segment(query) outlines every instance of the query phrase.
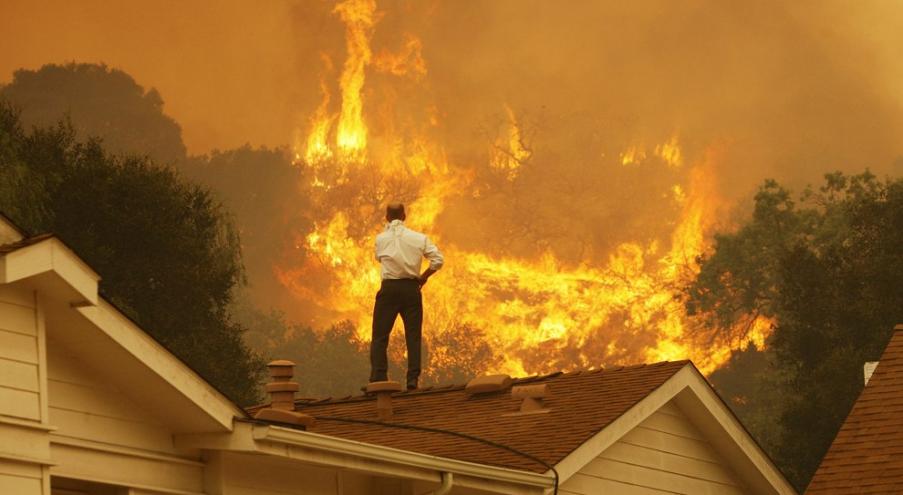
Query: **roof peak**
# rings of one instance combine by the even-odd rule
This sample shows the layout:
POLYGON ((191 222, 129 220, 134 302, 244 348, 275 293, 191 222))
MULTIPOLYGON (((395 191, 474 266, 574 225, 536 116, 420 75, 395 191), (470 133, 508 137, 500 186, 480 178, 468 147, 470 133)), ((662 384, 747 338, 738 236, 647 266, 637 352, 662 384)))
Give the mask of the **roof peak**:
MULTIPOLYGON (((690 364, 691 360, 679 360, 675 361, 662 361, 651 363, 644 363, 629 365, 618 365, 609 367, 587 368, 568 371, 557 371, 544 374, 539 374, 522 377, 512 377, 512 386, 517 385, 536 382, 558 378, 567 378, 576 376, 627 371, 643 368, 648 368, 673 364, 690 364)), ((310 397, 296 399, 295 403, 297 407, 322 405, 375 400, 375 396, 362 393, 338 397, 314 398, 310 397)), ((393 396, 400 397, 417 396, 461 391, 465 389, 466 384, 461 383, 432 386, 394 393, 393 396)), ((264 405, 258 405, 248 409, 253 410, 264 405)))

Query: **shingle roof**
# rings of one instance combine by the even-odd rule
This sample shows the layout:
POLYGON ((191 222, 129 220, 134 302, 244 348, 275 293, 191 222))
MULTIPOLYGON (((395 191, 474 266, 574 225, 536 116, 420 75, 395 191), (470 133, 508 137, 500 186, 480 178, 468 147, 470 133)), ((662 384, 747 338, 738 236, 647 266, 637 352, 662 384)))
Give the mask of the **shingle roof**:
POLYGON ((806 494, 879 493, 903 493, 903 325, 898 325, 873 374, 845 421, 807 489, 806 494))
MULTIPOLYGON (((409 425, 454 431, 505 445, 536 457, 551 465, 555 464, 664 383, 689 362, 680 361, 598 370, 555 374, 514 380, 514 385, 531 384, 547 384, 552 395, 544 401, 548 412, 519 415, 506 415, 518 411, 521 401, 511 398, 510 390, 474 396, 466 395, 463 385, 393 394, 394 415, 388 422, 397 425, 409 425)), ((349 423, 327 418, 344 418, 360 420, 376 420, 376 406, 374 397, 358 396, 335 400, 301 400, 296 402, 296 410, 316 417, 319 421, 307 431, 431 455, 542 473, 548 470, 537 462, 502 449, 472 440, 434 432, 416 431, 383 425, 349 423)))
POLYGON ((18 241, 11 243, 0 245, 0 254, 7 254, 18 249, 32 245, 49 238, 53 238, 53 234, 42 234, 22 239, 18 241))

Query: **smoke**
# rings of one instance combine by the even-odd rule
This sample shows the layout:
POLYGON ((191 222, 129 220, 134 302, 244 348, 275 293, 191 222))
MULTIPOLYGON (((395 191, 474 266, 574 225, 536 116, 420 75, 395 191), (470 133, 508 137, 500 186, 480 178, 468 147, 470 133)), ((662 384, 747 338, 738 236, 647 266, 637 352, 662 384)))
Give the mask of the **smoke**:
MULTIPOLYGON (((459 2, 383 1, 373 40, 374 52, 402 48, 406 32, 420 37, 429 72, 419 84, 429 86, 447 138, 463 154, 480 144, 472 136, 479 123, 509 104, 514 109, 548 117, 543 139, 553 143, 579 133, 610 144, 636 140, 659 141, 678 130, 686 145, 700 147, 720 138, 735 144, 722 184, 736 194, 766 175, 806 178, 832 168, 859 169, 867 165, 880 170, 899 155, 901 90, 898 81, 903 69, 895 50, 903 41, 903 8, 893 2, 783 1, 741 2, 709 0, 624 2, 512 0, 459 2)), ((235 0, 206 4, 202 2, 85 2, 9 0, 0 7, 0 78, 8 79, 14 69, 52 62, 99 61, 125 69, 144 85, 156 87, 166 99, 168 112, 182 125, 190 152, 198 153, 250 144, 283 146, 319 102, 318 85, 322 51, 340 63, 344 55, 343 29, 330 2, 317 0, 252 4, 235 0)), ((415 97, 399 92, 397 104, 422 109, 415 97)), ((367 111, 374 112, 383 102, 370 100, 367 111)))
POLYGON ((176 0, 107 2, 100 0, 73 2, 62 0, 4 0, 0 5, 0 82, 10 81, 13 71, 20 68, 35 69, 47 63, 102 62, 130 73, 142 86, 156 88, 163 96, 167 113, 180 123, 189 153, 205 153, 215 148, 236 148, 246 143, 275 146, 287 143, 294 117, 293 110, 296 93, 309 90, 296 84, 296 76, 305 69, 294 64, 295 45, 289 3, 267 2, 260 4, 238 0, 210 2, 185 2, 176 0))
MULTIPOLYGON (((400 77, 371 68, 363 97, 372 135, 395 138, 409 129, 428 129, 432 138, 442 142, 452 163, 468 166, 487 162, 487 146, 503 129, 506 107, 513 109, 528 130, 534 172, 519 185, 522 192, 513 204, 511 194, 456 203, 446 207, 447 227, 459 243, 485 244, 490 232, 477 232, 472 223, 489 212, 508 226, 523 224, 519 231, 542 230, 542 236, 524 236, 524 245, 556 248, 565 258, 576 260, 587 255, 587 245, 603 254, 622 241, 664 232, 661 217, 674 173, 649 163, 630 169, 615 167, 624 148, 636 146, 651 156, 655 146, 678 136, 687 164, 700 159, 704 150, 716 144, 724 152, 716 171, 719 192, 727 198, 746 197, 763 178, 772 177, 796 186, 815 180, 829 170, 892 172, 892 162, 901 155, 903 131, 899 86, 891 83, 903 66, 887 48, 902 37, 891 28, 903 17, 903 9, 884 2, 860 3, 855 10, 843 2, 678 2, 513 1, 379 2, 372 51, 402 51, 407 35, 420 38, 427 71, 423 78, 400 77), (549 232, 558 229, 561 239, 551 240, 549 232)), ((323 54, 339 65, 345 56, 344 28, 328 2, 304 2, 293 9, 299 63, 319 75, 323 54)), ((298 104, 299 114, 308 117, 320 101, 317 79, 310 73, 304 83, 313 97, 298 104)), ((330 86, 334 110, 341 102, 335 73, 330 86)), ((533 249, 509 245, 504 251, 522 255, 533 249)), ((306 120, 296 122, 306 132, 306 120)))
POLYGON ((863 12, 827 2, 633 2, 629 3, 503 1, 441 4, 424 36, 424 56, 430 63, 441 108, 454 108, 448 123, 455 142, 474 142, 466 138, 475 117, 506 102, 514 108, 535 113, 544 108, 550 120, 541 133, 552 149, 575 151, 570 158, 586 164, 599 161, 591 153, 635 142, 658 143, 677 131, 691 157, 708 144, 724 141, 730 145, 720 175, 723 191, 732 197, 766 176, 805 181, 827 170, 873 168, 883 170, 900 154, 903 131, 899 101, 893 96, 886 62, 870 43, 870 33, 858 20, 863 12))
MULTIPOLYGON (((342 252, 361 248, 379 221, 379 207, 391 198, 415 203, 411 218, 436 218, 429 229, 471 263, 458 274, 476 278, 475 265, 495 270, 498 260, 532 261, 535 278, 528 290, 497 274, 478 291, 460 281, 461 290, 490 301, 518 301, 507 310, 535 309, 521 321, 525 328, 571 301, 583 303, 602 316, 560 321, 592 324, 606 330, 565 328, 561 322, 548 322, 541 334, 506 344, 522 346, 521 360, 534 370, 550 365, 547 354, 559 353, 563 365, 611 356, 616 360, 637 359, 636 349, 661 347, 662 334, 643 326, 654 319, 637 316, 656 300, 656 312, 671 303, 643 283, 677 283, 678 276, 654 264, 663 259, 674 266, 700 246, 696 235, 727 218, 728 206, 741 204, 766 176, 797 187, 830 170, 891 172, 903 149, 903 93, 898 83, 903 67, 894 48, 903 44, 903 8, 891 2, 839 2, 738 2, 717 0, 624 2, 511 0, 407 1, 378 1, 365 58, 360 94, 372 167, 325 179, 335 187, 327 192, 302 187, 309 223, 321 226, 320 249, 334 233, 340 256, 326 262, 344 264, 349 284, 363 278, 347 268, 354 257, 342 252), (631 293, 617 312, 594 304, 622 290, 631 293), (398 178, 372 180, 394 158, 402 164, 398 178), (560 282, 560 301, 541 291, 560 282), (438 171, 411 173, 424 159, 438 171), (440 190, 441 205, 427 201, 440 190), (613 328, 627 329, 615 339, 613 328)), ((181 124, 191 153, 250 144, 288 147, 302 158, 316 119, 343 111, 342 71, 349 54, 345 26, 332 1, 244 3, 236 0, 214 4, 174 2, 59 2, 42 5, 16 0, 0 6, 1 74, 50 62, 99 60, 122 68, 163 94, 168 112, 181 124)), ((281 282, 303 301, 286 301, 286 290, 256 294, 259 301, 279 300, 292 318, 311 319, 318 298, 331 299, 332 309, 319 308, 322 321, 367 311, 368 298, 346 303, 361 310, 336 309, 334 270, 313 270, 310 230, 304 228, 279 260, 281 282)), ((282 190, 261 182, 274 175, 261 174, 242 185, 250 190, 282 190)), ((295 196, 271 198, 281 206, 260 211, 291 210, 295 196)), ((303 174, 333 173, 342 164, 304 169, 303 174)), ((272 273, 250 273, 251 280, 273 278, 272 273)), ((326 125, 322 142, 336 141, 326 125)), ((460 317, 452 300, 449 320, 460 317)))

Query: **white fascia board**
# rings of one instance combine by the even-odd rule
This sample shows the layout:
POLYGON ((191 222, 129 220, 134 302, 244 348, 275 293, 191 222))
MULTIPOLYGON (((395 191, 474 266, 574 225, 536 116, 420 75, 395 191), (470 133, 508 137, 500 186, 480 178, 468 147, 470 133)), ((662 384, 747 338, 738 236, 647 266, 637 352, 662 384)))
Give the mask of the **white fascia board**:
POLYGON ((185 449, 201 449, 266 454, 338 469, 348 469, 372 474, 424 481, 439 482, 444 471, 454 473, 455 486, 474 488, 502 494, 541 494, 554 486, 554 478, 547 475, 445 458, 283 427, 246 421, 237 421, 232 433, 178 435, 174 437, 176 446, 185 449))
POLYGON ((208 414, 225 430, 231 429, 234 417, 246 417, 245 412, 219 392, 112 305, 98 296, 98 284, 100 277, 70 249, 58 239, 51 237, 34 244, 20 248, 0 257, 0 283, 22 282, 35 284, 37 290, 48 290, 66 298, 71 307, 186 398, 208 414), (60 286, 67 288, 60 293, 60 286))
POLYGON ((236 417, 246 417, 246 413, 218 391, 184 363, 173 355, 158 342, 108 302, 102 299, 94 306, 73 308, 116 343, 128 352, 200 409, 204 411, 226 430, 231 430, 236 417))
POLYGON ((743 481, 751 485, 757 493, 796 495, 795 490, 739 422, 697 369, 689 362, 663 384, 575 450, 556 465, 561 486, 576 473, 651 415, 670 401, 676 399, 677 404, 690 418, 692 422, 710 436, 720 437, 722 441, 711 439, 714 446, 724 457, 726 462, 734 468, 743 481))
POLYGON ((72 304, 97 304, 99 275, 58 239, 51 237, 34 244, 22 247, 0 257, 0 283, 11 283, 23 281, 46 274, 54 274, 66 284, 72 294, 67 294, 72 304))
POLYGON ((457 460, 382 446, 326 435, 269 425, 256 425, 253 432, 255 440, 278 443, 377 459, 410 466, 474 477, 541 488, 549 488, 555 481, 547 475, 457 460))

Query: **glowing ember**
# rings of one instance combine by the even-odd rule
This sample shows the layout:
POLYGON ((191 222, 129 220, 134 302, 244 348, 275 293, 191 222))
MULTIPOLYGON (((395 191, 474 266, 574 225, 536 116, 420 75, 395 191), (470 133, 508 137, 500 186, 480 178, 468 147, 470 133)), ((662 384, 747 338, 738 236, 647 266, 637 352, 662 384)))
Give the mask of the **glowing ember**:
POLYGON ((620 158, 621 164, 626 166, 629 165, 637 164, 645 160, 646 156, 645 151, 635 146, 631 146, 621 153, 620 158))
POLYGON ((682 156, 680 148, 678 144, 677 137, 673 136, 669 141, 661 144, 656 147, 655 154, 661 158, 671 167, 679 167, 682 163, 682 156))

